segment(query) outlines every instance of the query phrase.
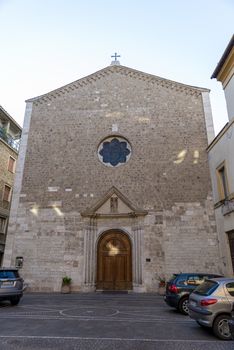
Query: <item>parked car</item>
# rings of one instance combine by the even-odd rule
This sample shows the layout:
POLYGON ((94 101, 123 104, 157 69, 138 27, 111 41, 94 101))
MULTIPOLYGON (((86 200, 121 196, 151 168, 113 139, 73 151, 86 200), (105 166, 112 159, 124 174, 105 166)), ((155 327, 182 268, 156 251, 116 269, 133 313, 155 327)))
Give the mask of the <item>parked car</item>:
POLYGON ((232 339, 231 330, 229 326, 228 321, 232 319, 232 311, 234 300, 234 278, 215 278, 207 280, 201 285, 195 289, 189 298, 189 314, 191 318, 195 320, 201 326, 208 327, 212 328, 215 335, 221 339, 228 340, 232 339))
POLYGON ((166 292, 164 298, 165 302, 170 306, 175 308, 183 314, 188 315, 188 299, 191 292, 198 286, 206 280, 204 279, 215 277, 222 277, 218 274, 198 273, 181 273, 179 274, 174 274, 171 279, 167 282, 166 287, 166 292))
POLYGON ((231 320, 228 321, 230 331, 231 335, 231 337, 234 341, 234 301, 233 303, 231 315, 232 316, 231 320))
POLYGON ((13 305, 17 305, 23 295, 23 291, 24 287, 23 280, 20 276, 18 270, 15 268, 0 268, 0 300, 8 300, 13 305))

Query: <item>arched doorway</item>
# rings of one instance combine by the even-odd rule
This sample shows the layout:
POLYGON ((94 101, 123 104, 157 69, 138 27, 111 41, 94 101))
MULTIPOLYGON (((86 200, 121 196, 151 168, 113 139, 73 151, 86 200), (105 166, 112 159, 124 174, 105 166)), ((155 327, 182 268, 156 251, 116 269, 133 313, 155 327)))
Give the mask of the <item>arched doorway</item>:
POLYGON ((132 260, 131 243, 127 235, 120 231, 116 230, 111 230, 102 235, 98 243, 97 252, 97 279, 96 288, 103 290, 128 290, 132 289, 132 260))

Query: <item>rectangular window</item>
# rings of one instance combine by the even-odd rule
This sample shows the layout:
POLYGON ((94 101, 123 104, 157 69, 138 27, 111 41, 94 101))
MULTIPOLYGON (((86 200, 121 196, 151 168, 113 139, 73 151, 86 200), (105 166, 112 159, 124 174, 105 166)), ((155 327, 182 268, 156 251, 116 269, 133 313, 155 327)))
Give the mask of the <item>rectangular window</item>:
POLYGON ((221 200, 223 200, 228 198, 229 190, 228 192, 228 187, 227 174, 226 170, 225 163, 223 163, 216 169, 218 186, 219 198, 221 200))
POLYGON ((0 233, 5 233, 6 225, 6 218, 4 217, 0 217, 0 233))
POLYGON ((234 296, 234 283, 232 282, 227 284, 226 283, 226 287, 229 293, 233 298, 234 296))
POLYGON ((11 196, 11 187, 7 185, 4 186, 3 200, 6 201, 10 202, 11 196))
POLYGON ((15 171, 16 160, 12 157, 10 155, 8 165, 8 171, 12 172, 13 174, 15 171))
POLYGON ((200 295, 207 296, 211 295, 214 291, 220 285, 217 282, 209 280, 207 280, 195 289, 194 293, 200 295))
POLYGON ((196 275, 198 276, 189 276, 189 278, 187 280, 187 284, 190 285, 199 285, 203 283, 205 279, 204 280, 204 276, 196 275))

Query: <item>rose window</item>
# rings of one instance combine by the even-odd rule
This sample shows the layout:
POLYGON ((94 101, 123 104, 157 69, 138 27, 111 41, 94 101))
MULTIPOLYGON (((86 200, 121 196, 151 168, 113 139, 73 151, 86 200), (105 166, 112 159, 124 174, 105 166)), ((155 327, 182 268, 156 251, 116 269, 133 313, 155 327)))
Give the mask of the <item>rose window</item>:
POLYGON ((114 136, 116 137, 109 137, 102 142, 99 146, 98 151, 98 156, 101 162, 105 165, 113 167, 120 166, 118 165, 124 164, 128 161, 131 155, 131 148, 129 144, 126 139, 120 137, 114 136))

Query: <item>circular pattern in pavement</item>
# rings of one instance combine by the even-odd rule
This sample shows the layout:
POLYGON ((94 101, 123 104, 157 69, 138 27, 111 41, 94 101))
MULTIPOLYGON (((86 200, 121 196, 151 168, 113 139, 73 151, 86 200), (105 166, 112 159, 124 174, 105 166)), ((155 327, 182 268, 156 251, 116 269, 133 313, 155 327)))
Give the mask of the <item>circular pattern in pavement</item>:
POLYGON ((120 312, 116 309, 105 308, 85 307, 78 307, 80 308, 65 309, 60 311, 60 314, 64 316, 77 317, 92 317, 109 316, 107 317, 113 316, 119 313, 120 312))

